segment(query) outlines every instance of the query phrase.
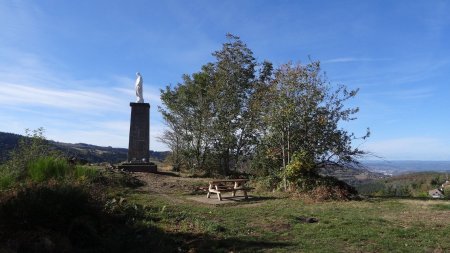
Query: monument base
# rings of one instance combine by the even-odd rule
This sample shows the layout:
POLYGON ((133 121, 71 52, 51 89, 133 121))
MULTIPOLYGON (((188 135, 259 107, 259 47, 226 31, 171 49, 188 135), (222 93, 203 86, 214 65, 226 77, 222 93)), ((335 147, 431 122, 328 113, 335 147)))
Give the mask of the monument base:
POLYGON ((131 163, 122 163, 122 164, 117 167, 125 171, 134 172, 139 172, 156 173, 157 171, 157 165, 151 162, 147 163, 135 163, 129 162, 131 163))

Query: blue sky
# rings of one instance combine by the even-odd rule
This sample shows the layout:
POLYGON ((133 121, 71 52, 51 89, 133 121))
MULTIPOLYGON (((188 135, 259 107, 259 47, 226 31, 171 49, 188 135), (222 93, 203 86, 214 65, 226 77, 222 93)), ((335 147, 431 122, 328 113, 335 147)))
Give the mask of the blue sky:
POLYGON ((144 79, 144 99, 151 104, 151 150, 165 150, 165 146, 154 139, 164 131, 164 124, 156 107, 160 105, 159 89, 170 84, 174 85, 181 81, 182 74, 196 72, 206 63, 213 60, 211 53, 221 47, 227 32, 237 35, 250 47, 259 61, 271 60, 276 66, 290 61, 306 63, 309 59, 320 60, 332 84, 344 84, 351 88, 360 88, 360 93, 349 105, 361 107, 357 120, 342 126, 361 135, 367 127, 371 127, 372 137, 363 143, 354 143, 364 149, 390 160, 450 160, 450 119, 448 111, 450 107, 450 2, 446 1, 208 1, 63 1, 53 0, 31 1, 3 0, 0 4, 0 131, 23 134, 25 128, 35 129, 44 126, 48 138, 58 141, 75 143, 80 142, 106 146, 127 147, 130 111, 129 102, 135 101, 134 90, 135 72, 140 71, 144 79))

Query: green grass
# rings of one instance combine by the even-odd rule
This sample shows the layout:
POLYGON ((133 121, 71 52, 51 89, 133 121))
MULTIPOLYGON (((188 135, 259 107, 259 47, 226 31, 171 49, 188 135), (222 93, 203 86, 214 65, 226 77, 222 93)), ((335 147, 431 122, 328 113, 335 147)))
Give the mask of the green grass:
POLYGON ((12 172, 5 170, 0 170, 0 190, 8 189, 9 188, 15 184, 16 180, 16 174, 15 176, 12 172))
POLYGON ((62 179, 66 177, 70 173, 71 167, 65 159, 50 157, 43 157, 36 160, 32 162, 28 165, 28 171, 29 177, 32 181, 37 182, 41 182, 46 181, 50 179, 62 179))
POLYGON ((164 207, 164 212, 154 212, 150 215, 158 217, 158 222, 152 223, 168 233, 185 233, 194 234, 201 238, 207 237, 205 242, 192 245, 193 248, 202 249, 206 252, 226 252, 232 248, 240 252, 277 252, 425 252, 443 249, 450 250, 450 226, 448 222, 450 218, 449 206, 448 202, 398 199, 371 199, 364 201, 309 203, 288 198, 280 199, 266 199, 256 205, 246 204, 235 206, 225 206, 215 207, 188 202, 184 203, 173 203, 167 198, 145 194, 136 194, 129 196, 134 202, 155 207, 164 207), (315 217, 319 219, 319 223, 303 223, 298 220, 302 217, 315 217), (206 246, 209 242, 212 246, 206 246))
MULTIPOLYGON (((58 246, 63 248, 68 239, 74 249, 89 251, 128 252, 147 252, 151 248, 153 252, 337 252, 450 252, 450 211, 450 202, 443 200, 426 200, 395 198, 371 198, 361 201, 324 202, 314 203, 289 197, 285 194, 259 193, 252 192, 252 196, 260 198, 237 204, 228 204, 217 206, 198 203, 191 200, 189 193, 176 191, 160 193, 144 191, 131 175, 105 172, 102 179, 86 187, 61 186, 32 189, 27 189, 5 202, 0 200, 0 221, 10 221, 11 241, 17 236, 22 236, 23 242, 33 248, 42 232, 58 246), (99 187, 103 193, 100 198, 89 198, 89 187, 99 187), (320 220, 316 223, 303 223, 301 217, 314 217, 320 220), (38 234, 28 235, 30 229, 38 234), (90 235, 86 243, 84 235, 90 235), (75 224, 80 231, 74 229, 75 224)), ((85 175, 91 172, 81 171, 79 175, 85 175)), ((184 182, 195 185, 199 182, 184 182)), ((0 237, 8 235, 0 232, 0 237)), ((3 243, 0 239, 0 252, 3 243)))
POLYGON ((99 170, 95 168, 93 168, 77 165, 73 170, 73 176, 77 179, 81 180, 85 180, 90 178, 94 178, 99 175, 99 170))
POLYGON ((434 205, 434 209, 439 210, 445 210, 450 211, 450 202, 446 203, 448 204, 438 204, 434 205))
POLYGON ((78 165, 70 165, 66 159, 53 157, 42 157, 32 162, 28 166, 28 176, 31 181, 36 182, 42 182, 47 181, 52 179, 59 180, 79 180, 83 181, 90 178, 93 178, 98 175, 98 170, 96 169, 78 165))

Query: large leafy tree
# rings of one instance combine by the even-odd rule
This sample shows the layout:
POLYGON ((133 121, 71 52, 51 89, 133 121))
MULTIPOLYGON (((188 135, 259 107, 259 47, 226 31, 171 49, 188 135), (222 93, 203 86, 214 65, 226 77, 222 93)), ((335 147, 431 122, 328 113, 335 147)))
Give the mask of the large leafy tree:
POLYGON ((227 33, 227 42, 223 44, 222 49, 212 53, 216 60, 203 66, 201 72, 191 75, 185 75, 181 84, 174 88, 168 87, 160 94, 165 107, 159 108, 169 127, 162 138, 172 150, 174 161, 179 164, 204 169, 216 168, 222 174, 226 175, 243 164, 252 153, 258 139, 261 106, 259 105, 264 83, 271 74, 272 68, 270 63, 264 62, 258 74, 258 65, 251 50, 236 36, 227 33))
POLYGON ((214 64, 214 81, 213 92, 216 96, 213 105, 214 112, 213 127, 215 131, 214 140, 215 149, 220 160, 220 166, 223 170, 223 174, 228 174, 231 167, 236 167, 239 163, 241 157, 245 156, 255 136, 254 114, 251 105, 252 97, 255 91, 255 76, 257 64, 252 52, 238 37, 228 34, 227 36, 228 42, 224 43, 222 49, 213 54, 217 60, 214 64))
POLYGON ((160 139, 171 148, 174 167, 186 167, 193 170, 198 169, 202 170, 209 168, 206 166, 207 156, 210 152, 211 142, 211 105, 212 97, 209 93, 209 87, 211 86, 210 65, 205 65, 201 72, 196 73, 191 76, 187 75, 183 75, 183 83, 174 88, 168 87, 163 91, 161 91, 161 98, 166 108, 159 108, 162 113, 168 128, 160 139))
POLYGON ((347 166, 358 163, 357 158, 365 154, 365 152, 352 146, 352 141, 358 138, 366 139, 369 135, 369 129, 364 136, 358 137, 342 128, 340 123, 356 119, 355 115, 359 109, 345 107, 345 102, 356 96, 358 90, 348 90, 344 85, 334 86, 329 83, 321 70, 319 61, 305 65, 288 63, 281 66, 275 71, 270 93, 268 96, 272 102, 267 108, 264 118, 267 123, 267 133, 264 137, 266 145, 261 147, 266 150, 266 154, 278 161, 278 166, 284 170, 292 161, 292 157, 296 158, 295 164, 303 166, 291 166, 291 168, 313 172, 318 168, 328 166, 347 166))
MULTIPOLYGON (((216 60, 203 66, 200 72, 183 76, 183 82, 173 88, 169 86, 160 92, 164 107, 159 108, 169 128, 161 138, 172 150, 172 155, 175 166, 202 170, 210 174, 213 170, 225 175, 251 162, 258 170, 273 174, 281 170, 286 177, 291 178, 300 170, 315 172, 317 168, 328 166, 346 166, 358 163, 356 159, 366 153, 353 147, 352 143, 357 137, 340 126, 342 122, 354 120, 359 108, 349 108, 344 105, 348 100, 356 96, 358 90, 349 90, 343 85, 336 86, 329 83, 321 70, 319 62, 312 62, 306 65, 287 63, 274 70, 270 62, 257 63, 252 52, 238 37, 228 34, 227 41, 220 50, 212 53, 216 60)), ((358 138, 368 138, 368 133, 358 138)))

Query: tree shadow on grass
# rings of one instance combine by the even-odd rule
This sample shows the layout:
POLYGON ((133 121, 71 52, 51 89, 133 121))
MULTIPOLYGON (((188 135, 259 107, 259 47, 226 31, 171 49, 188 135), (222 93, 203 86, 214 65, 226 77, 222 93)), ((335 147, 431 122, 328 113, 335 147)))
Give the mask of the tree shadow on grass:
POLYGON ((241 204, 248 203, 252 203, 266 201, 278 199, 280 198, 268 196, 255 196, 249 195, 247 199, 244 198, 246 197, 240 196, 234 196, 236 197, 230 196, 223 196, 222 199, 226 201, 231 201, 234 203, 243 203, 241 204))
POLYGON ((84 189, 76 186, 66 186, 52 185, 26 188, 8 196, 1 196, 0 201, 0 252, 113 252, 227 252, 231 251, 248 252, 256 252, 271 248, 288 246, 290 244, 249 239, 233 238, 223 239, 206 234, 180 233, 168 233, 155 226, 159 219, 153 219, 147 214, 155 212, 132 204, 120 204, 120 202, 103 202, 97 199, 84 189))
POLYGON ((250 239, 234 238, 227 238, 225 239, 215 238, 211 236, 202 234, 203 235, 198 235, 187 233, 177 233, 179 234, 170 235, 174 238, 182 239, 182 246, 178 248, 182 252, 260 252, 268 249, 281 248, 287 247, 292 245, 290 243, 282 242, 273 242, 265 240, 250 239))
POLYGON ((438 198, 422 197, 404 196, 366 196, 366 198, 364 200, 371 202, 375 202, 383 200, 413 200, 432 201, 438 201, 447 200, 449 199, 442 198, 438 198))
POLYGON ((159 172, 154 172, 154 174, 162 175, 167 176, 175 177, 179 177, 181 176, 174 172, 169 172, 157 171, 159 172))

